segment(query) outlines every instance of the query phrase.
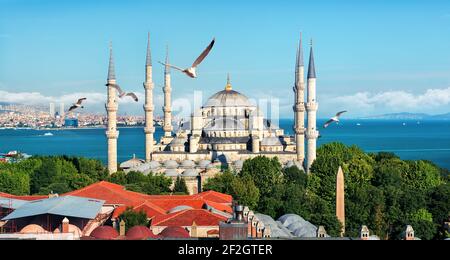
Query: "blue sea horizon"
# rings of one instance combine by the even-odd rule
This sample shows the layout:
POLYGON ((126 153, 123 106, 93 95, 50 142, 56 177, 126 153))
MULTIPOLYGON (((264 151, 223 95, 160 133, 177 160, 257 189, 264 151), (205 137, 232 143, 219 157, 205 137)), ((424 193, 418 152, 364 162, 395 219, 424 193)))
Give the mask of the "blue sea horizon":
MULTIPOLYGON (((348 119, 342 121, 338 124, 334 124, 325 129, 319 127, 321 137, 318 141, 318 145, 333 142, 341 142, 347 145, 356 145, 366 152, 391 152, 406 160, 429 160, 441 167, 450 169, 450 120, 390 120, 348 119)), ((105 129, 101 128, 87 129, 44 130, 22 129, 0 129, 0 153, 5 153, 12 150, 17 150, 32 155, 58 155, 81 156, 98 159, 105 163, 107 159, 105 129), (45 133, 52 133, 52 135, 45 135, 45 133)), ((128 128, 119 128, 118 153, 118 161, 122 162, 132 158, 133 154, 140 158, 144 158, 144 135, 142 127, 128 128)), ((286 134, 293 135, 293 119, 280 119, 279 126, 284 129, 286 134)), ((161 128, 156 128, 155 139, 159 140, 163 133, 161 128)), ((322 119, 318 121, 318 127, 326 121, 322 119)))

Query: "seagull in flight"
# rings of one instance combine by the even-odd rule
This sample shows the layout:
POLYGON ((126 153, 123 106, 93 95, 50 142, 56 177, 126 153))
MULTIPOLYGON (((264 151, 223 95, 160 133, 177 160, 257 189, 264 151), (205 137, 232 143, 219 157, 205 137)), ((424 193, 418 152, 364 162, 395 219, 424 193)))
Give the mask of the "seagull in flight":
POLYGON ((188 76, 192 78, 197 78, 196 70, 198 66, 206 57, 209 53, 213 47, 215 43, 215 37, 207 47, 194 62, 191 67, 184 69, 181 68, 170 64, 166 64, 162 62, 159 61, 159 63, 165 66, 167 65, 168 66, 180 71, 188 76))
POLYGON ((84 108, 84 106, 82 106, 82 102, 88 98, 79 98, 81 99, 77 99, 79 100, 71 106, 68 111, 69 112, 78 108, 84 108))
POLYGON ((343 111, 339 112, 333 117, 324 124, 323 128, 327 128, 328 126, 334 122, 339 123, 340 121, 339 119, 342 114, 348 112, 346 111, 343 111))
POLYGON ((130 96, 136 102, 138 102, 138 98, 136 94, 132 92, 124 92, 120 87, 118 84, 106 84, 106 86, 111 86, 117 90, 119 94, 119 98, 124 98, 122 97, 130 96))

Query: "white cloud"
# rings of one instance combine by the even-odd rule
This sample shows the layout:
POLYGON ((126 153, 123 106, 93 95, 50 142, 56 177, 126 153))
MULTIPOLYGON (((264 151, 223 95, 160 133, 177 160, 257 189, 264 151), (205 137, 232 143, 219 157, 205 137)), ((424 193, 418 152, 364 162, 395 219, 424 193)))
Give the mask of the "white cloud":
POLYGON ((444 108, 450 104, 450 87, 443 89, 428 89, 423 93, 415 94, 405 91, 391 91, 375 93, 365 92, 360 92, 352 95, 340 96, 328 99, 332 101, 327 106, 332 105, 342 107, 346 107, 350 110, 363 114, 364 113, 370 113, 378 111, 387 112, 433 112, 444 108))

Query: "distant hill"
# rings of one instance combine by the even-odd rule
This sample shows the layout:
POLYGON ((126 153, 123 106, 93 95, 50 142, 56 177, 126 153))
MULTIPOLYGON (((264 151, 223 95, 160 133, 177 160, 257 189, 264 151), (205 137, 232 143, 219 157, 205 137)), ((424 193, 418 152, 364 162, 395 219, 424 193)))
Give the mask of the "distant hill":
POLYGON ((395 113, 379 115, 364 117, 360 118, 363 119, 373 119, 392 120, 450 120, 450 113, 435 115, 431 115, 423 113, 413 113, 404 112, 400 113, 395 113))

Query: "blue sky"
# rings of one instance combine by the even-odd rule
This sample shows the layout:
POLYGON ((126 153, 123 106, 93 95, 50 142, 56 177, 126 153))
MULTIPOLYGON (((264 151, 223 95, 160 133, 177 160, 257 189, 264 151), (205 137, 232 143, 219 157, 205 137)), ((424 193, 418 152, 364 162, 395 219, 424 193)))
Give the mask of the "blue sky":
MULTIPOLYGON (((163 79, 163 68, 155 61, 164 59, 165 45, 170 44, 170 60, 181 67, 189 65, 214 36, 217 41, 213 51, 199 68, 199 78, 194 80, 179 73, 172 72, 173 95, 175 106, 180 106, 191 97, 194 90, 204 91, 204 99, 223 88, 226 82, 226 73, 231 73, 233 88, 255 99, 271 97, 280 99, 281 117, 291 117, 292 113, 295 54, 300 31, 303 32, 305 44, 313 37, 318 78, 319 116, 326 117, 338 110, 347 109, 350 117, 405 111, 414 112, 443 113, 450 112, 450 1, 351 1, 240 1, 236 0, 218 1, 138 1, 96 1, 0 0, 0 101, 35 102, 42 100, 68 101, 80 93, 92 95, 90 108, 101 112, 107 69, 109 40, 113 41, 118 81, 127 90, 143 93, 144 66, 147 31, 151 32, 154 69, 156 109, 160 107, 163 79)), ((127 102, 120 107, 123 113, 142 113, 142 103, 134 104, 127 102)))

